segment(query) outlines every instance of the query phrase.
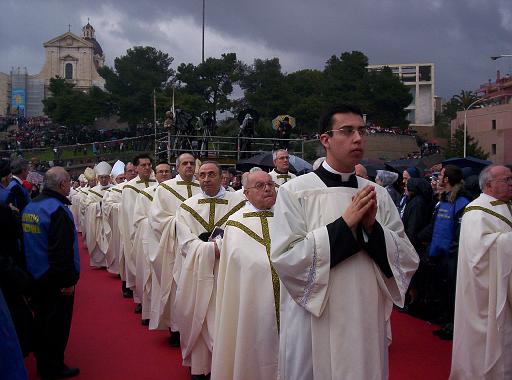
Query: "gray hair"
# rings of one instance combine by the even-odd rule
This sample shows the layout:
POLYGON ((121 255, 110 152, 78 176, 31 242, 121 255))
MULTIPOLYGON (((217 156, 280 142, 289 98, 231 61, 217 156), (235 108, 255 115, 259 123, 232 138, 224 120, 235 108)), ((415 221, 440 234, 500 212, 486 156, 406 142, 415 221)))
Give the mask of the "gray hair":
POLYGON ((12 161, 11 162, 10 166, 12 175, 16 175, 19 174, 25 170, 28 169, 28 161, 22 158, 17 158, 12 161))
POLYGON ((479 186, 481 190, 482 191, 483 191, 486 185, 493 179, 493 175, 491 172, 493 168, 501 166, 502 165, 491 164, 484 168, 479 175, 479 186))
POLYGON ((181 162, 181 157, 185 155, 189 155, 194 158, 195 161, 195 157, 190 153, 183 153, 181 154, 176 158, 176 163, 175 161, 176 166, 176 170, 178 168, 181 162))
POLYGON ((64 181, 70 181, 70 176, 64 168, 56 166, 47 171, 44 176, 43 181, 43 187, 54 191, 58 191, 60 184, 64 181))
POLYGON ((246 188, 247 183, 249 174, 251 173, 249 172, 245 172, 242 174, 241 183, 243 188, 246 188))
POLYGON ((284 152, 288 153, 289 152, 285 149, 278 149, 272 152, 272 157, 273 161, 277 159, 277 154, 280 152, 284 152))
POLYGON ((264 171, 259 167, 254 167, 250 169, 249 172, 250 173, 261 171, 264 171))

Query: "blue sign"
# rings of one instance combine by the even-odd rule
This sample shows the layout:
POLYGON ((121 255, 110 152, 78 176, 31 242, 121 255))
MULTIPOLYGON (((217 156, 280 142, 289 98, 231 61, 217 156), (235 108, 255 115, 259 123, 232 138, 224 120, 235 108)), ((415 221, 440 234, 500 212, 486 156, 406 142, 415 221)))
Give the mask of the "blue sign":
POLYGON ((26 95, 25 89, 12 89, 11 96, 11 108, 12 112, 17 110, 22 111, 25 109, 25 105, 26 95))

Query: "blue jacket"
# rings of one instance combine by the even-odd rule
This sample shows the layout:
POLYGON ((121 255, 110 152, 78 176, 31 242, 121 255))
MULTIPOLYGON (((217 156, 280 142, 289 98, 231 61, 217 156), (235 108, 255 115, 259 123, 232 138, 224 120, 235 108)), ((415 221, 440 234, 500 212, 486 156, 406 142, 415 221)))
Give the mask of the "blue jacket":
POLYGON ((75 285, 78 280, 80 268, 77 234, 72 215, 67 205, 71 204, 67 198, 56 192, 49 190, 43 190, 43 193, 26 206, 22 215, 22 221, 27 269, 37 281, 43 279, 60 288, 75 285))
POLYGON ((27 189, 20 184, 18 180, 14 178, 12 178, 7 187, 7 189, 9 192, 9 203, 11 203, 21 212, 31 200, 30 195, 27 189))

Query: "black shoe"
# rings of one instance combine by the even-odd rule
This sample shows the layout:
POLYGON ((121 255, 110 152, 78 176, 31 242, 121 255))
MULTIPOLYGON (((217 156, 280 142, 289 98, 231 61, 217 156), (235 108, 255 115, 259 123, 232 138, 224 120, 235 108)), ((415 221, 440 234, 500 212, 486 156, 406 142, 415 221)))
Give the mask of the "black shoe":
POLYGON ((53 380, 69 378, 73 377, 78 376, 80 372, 79 368, 76 368, 65 366, 60 370, 55 372, 51 372, 47 373, 42 372, 38 375, 40 376, 42 380, 53 380))
POLYGON ((136 309, 135 307, 134 313, 139 314, 143 313, 142 312, 142 304, 138 303, 140 304, 137 304, 136 309))
POLYGON ((210 374, 206 375, 191 375, 191 379, 194 380, 209 380, 210 378, 210 374))
POLYGON ((145 326, 149 326, 150 320, 151 319, 142 319, 141 322, 142 325, 145 326))
POLYGON ((122 293, 124 298, 132 298, 133 296, 133 292, 129 289, 126 290, 122 292, 124 293, 122 293))
POLYGON ((170 336, 169 339, 169 345, 172 347, 179 347, 180 345, 180 336, 179 332, 175 331, 177 332, 172 331, 170 336))

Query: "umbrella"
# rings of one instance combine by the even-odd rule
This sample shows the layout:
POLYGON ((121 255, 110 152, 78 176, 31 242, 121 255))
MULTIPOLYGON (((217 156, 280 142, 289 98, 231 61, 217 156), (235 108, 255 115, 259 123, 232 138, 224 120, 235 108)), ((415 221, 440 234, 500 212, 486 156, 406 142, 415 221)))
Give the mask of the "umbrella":
POLYGON ((414 167, 419 169, 421 175, 425 168, 427 168, 427 166, 422 159, 404 159, 400 160, 396 160, 390 161, 385 163, 386 168, 389 170, 394 171, 400 174, 405 170, 410 167, 414 167))
MULTIPOLYGON (((267 169, 274 168, 272 156, 272 152, 263 152, 249 158, 238 161, 236 165, 237 170, 247 171, 251 168, 256 166, 267 169)), ((312 170, 312 165, 307 162, 301 158, 294 155, 289 155, 290 171, 297 173, 304 173, 312 170)))
POLYGON ((364 166, 366 168, 368 176, 375 178, 377 174, 377 170, 386 170, 385 162, 383 160, 377 159, 363 159, 365 160, 361 160, 360 164, 364 166))
POLYGON ((273 128, 277 130, 281 121, 282 121, 286 118, 288 118, 289 124, 290 124, 292 128, 294 128, 296 124, 295 118, 289 115, 280 115, 275 118, 272 121, 273 128))
POLYGON ((454 165, 462 169, 468 167, 472 169, 473 174, 478 174, 487 166, 492 164, 491 161, 479 159, 474 157, 469 156, 465 158, 458 157, 447 159, 442 162, 443 167, 447 165, 454 165))

